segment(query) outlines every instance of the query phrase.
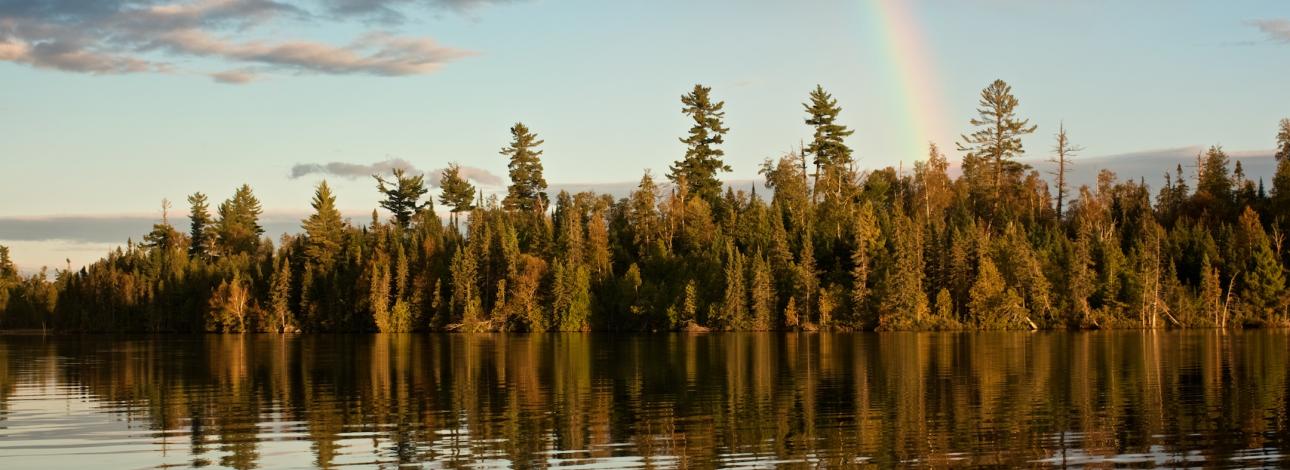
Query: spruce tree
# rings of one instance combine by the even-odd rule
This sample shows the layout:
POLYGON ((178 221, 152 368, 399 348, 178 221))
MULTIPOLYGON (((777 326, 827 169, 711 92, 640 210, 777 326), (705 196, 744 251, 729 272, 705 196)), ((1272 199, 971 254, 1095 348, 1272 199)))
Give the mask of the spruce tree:
POLYGON ((1290 231, 1290 119, 1281 119, 1277 137, 1276 168, 1272 183, 1271 200, 1272 214, 1277 220, 1279 228, 1284 232, 1290 231))
POLYGON ((752 277, 750 285, 750 306, 752 319, 750 329, 757 331, 769 330, 775 327, 775 315, 776 301, 773 278, 769 263, 762 254, 759 252, 753 256, 752 277))
POLYGON ((627 219, 632 237, 632 241, 636 248, 636 254, 643 258, 661 236, 661 221, 657 210, 658 198, 658 190, 651 174, 647 171, 642 177, 637 189, 631 193, 628 200, 627 219))
POLYGON ((187 197, 190 207, 190 242, 188 253, 190 258, 201 259, 208 259, 212 254, 215 243, 215 235, 212 231, 212 218, 210 213, 206 195, 199 191, 187 197))
POLYGON ((465 178, 461 175, 460 166, 454 162, 442 171, 440 181, 441 193, 439 197, 439 202, 450 208, 454 227, 457 226, 459 213, 473 210, 476 188, 465 178))
POLYGON ((1275 157, 1278 162, 1290 159, 1290 118, 1285 118, 1280 120, 1279 124, 1275 157))
POLYGON ((710 96, 711 88, 696 84, 691 92, 682 96, 681 101, 684 106, 681 111, 694 121, 687 136, 679 140, 687 146, 683 159, 676 162, 671 166, 668 178, 675 183, 686 185, 688 194, 713 202, 720 196, 722 184, 716 177, 718 172, 728 172, 732 170, 722 159, 724 152, 720 147, 724 140, 724 134, 730 130, 723 126, 724 110, 724 101, 713 102, 710 96))
POLYGON ((395 168, 393 172, 393 181, 388 181, 379 175, 372 175, 378 184, 378 191, 386 197, 378 204, 393 214, 393 219, 400 228, 407 229, 411 222, 413 215, 432 206, 432 200, 428 198, 422 203, 421 199, 428 191, 424 183, 424 175, 417 174, 409 176, 402 168, 395 168))
POLYGON ((236 190, 232 198, 220 204, 217 209, 219 217, 215 224, 217 238, 216 242, 222 254, 252 253, 259 247, 260 237, 265 231, 259 224, 259 217, 263 211, 259 201, 254 195, 249 185, 244 184, 236 190))
POLYGON ((159 252, 167 256, 173 251, 181 248, 182 236, 168 221, 168 211, 170 207, 170 200, 162 199, 162 218, 161 223, 153 225, 152 231, 145 236, 143 240, 143 246, 155 248, 159 252))
POLYGON ((718 326, 727 330, 744 330, 748 328, 748 290, 745 286, 746 274, 744 257, 731 243, 727 245, 726 259, 724 272, 725 282, 725 289, 722 307, 722 320, 718 326))
POLYGON ((295 321, 290 308, 291 296, 292 274, 289 258, 284 254, 275 259, 274 270, 270 278, 270 291, 269 306, 273 324, 272 329, 282 334, 296 330, 295 321))
POLYGON ((324 179, 316 188, 311 205, 315 212, 304 220, 302 225, 305 232, 305 254, 308 260, 315 264, 325 266, 330 265, 339 252, 344 237, 345 225, 340 213, 335 206, 335 198, 328 184, 324 179))
POLYGON ((1233 183, 1228 170, 1230 158, 1220 146, 1211 146, 1204 154, 1201 160, 1201 166, 1198 170, 1198 182, 1194 199, 1204 209, 1208 209, 1213 217, 1222 219, 1234 214, 1233 208, 1234 198, 1233 183))
POLYGON ((512 137, 511 143, 500 151, 501 154, 509 157, 509 173, 511 184, 508 188, 508 193, 502 202, 505 209, 529 212, 544 212, 549 200, 546 193, 547 183, 543 174, 543 168, 540 158, 543 151, 537 148, 544 143, 522 123, 516 123, 510 130, 512 137))

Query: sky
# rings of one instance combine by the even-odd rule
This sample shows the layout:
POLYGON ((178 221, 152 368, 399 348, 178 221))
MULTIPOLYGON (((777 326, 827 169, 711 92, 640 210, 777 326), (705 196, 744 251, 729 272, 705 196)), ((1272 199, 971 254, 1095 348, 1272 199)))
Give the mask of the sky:
POLYGON ((688 127, 678 98, 699 82, 725 103, 727 179, 750 185, 762 160, 781 155, 809 136, 801 103, 818 83, 844 107, 839 120, 857 131, 849 140, 861 167, 911 166, 933 141, 957 161, 957 137, 968 130, 980 90, 996 78, 1009 82, 1020 101, 1019 113, 1040 128, 1025 140, 1027 159, 1046 159, 1056 127, 1063 123, 1090 165, 1123 166, 1121 177, 1155 177, 1204 146, 1219 145, 1250 161, 1251 177, 1265 176, 1278 120, 1290 114, 1290 1, 801 0, 656 0, 645 2, 584 0, 0 0, 0 245, 10 246, 19 267, 82 265, 132 236, 137 240, 161 215, 161 199, 173 200, 172 218, 186 215, 185 196, 199 190, 221 201, 243 183, 251 184, 265 208, 269 232, 291 231, 306 212, 314 185, 326 177, 346 214, 365 222, 379 196, 369 175, 398 165, 431 172, 457 161, 487 191, 504 190, 507 159, 498 154, 513 123, 522 121, 545 139, 544 170, 553 187, 622 189, 649 171, 660 178, 685 149, 678 139, 688 127))

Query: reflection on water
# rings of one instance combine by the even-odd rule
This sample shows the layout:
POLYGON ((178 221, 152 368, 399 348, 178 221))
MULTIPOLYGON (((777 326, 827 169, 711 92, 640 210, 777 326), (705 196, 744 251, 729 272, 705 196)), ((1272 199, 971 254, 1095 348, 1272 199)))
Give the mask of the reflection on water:
POLYGON ((1131 332, 1095 333, 740 334, 623 336, 608 334, 522 335, 225 336, 140 338, 0 336, 0 468, 111 466, 121 468, 216 465, 239 468, 425 464, 433 466, 762 467, 796 463, 815 465, 896 464, 1210 466, 1277 466, 1288 440, 1287 331, 1131 332))

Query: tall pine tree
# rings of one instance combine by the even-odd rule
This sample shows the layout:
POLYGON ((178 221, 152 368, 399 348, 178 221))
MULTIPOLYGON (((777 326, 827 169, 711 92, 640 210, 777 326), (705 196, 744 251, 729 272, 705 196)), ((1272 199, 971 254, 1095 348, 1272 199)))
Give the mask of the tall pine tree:
POLYGON ((544 212, 549 201, 546 191, 547 183, 543 174, 543 168, 540 158, 543 151, 537 148, 544 143, 522 123, 516 123, 510 130, 512 137, 511 143, 500 151, 501 154, 509 157, 509 174, 511 181, 507 195, 502 202, 505 209, 529 212, 544 212))
POLYGON ((450 209, 452 215, 453 227, 457 226, 459 213, 473 210, 476 188, 467 181, 461 174, 461 166, 454 162, 442 171, 440 181, 441 193, 438 200, 450 209))
POLYGON ((696 84, 691 92, 682 96, 681 100, 684 106, 681 111, 694 121, 687 136, 679 140, 687 146, 684 158, 672 165, 668 178, 675 183, 687 185, 687 194, 712 201, 720 197, 722 183, 716 178, 717 172, 727 172, 731 169, 722 159, 724 152, 719 146, 724 143, 724 135, 729 129, 723 126, 724 110, 724 101, 713 102, 710 96, 711 88, 696 84))
POLYGON ((335 206, 335 198, 328 184, 324 179, 317 187, 311 205, 315 212, 304 220, 302 225, 305 233, 305 255, 313 264, 325 266, 330 265, 338 254, 344 237, 345 225, 340 213, 335 206))
POLYGON ((428 191, 424 183, 424 176, 419 174, 411 175, 407 174, 404 169, 396 168, 393 172, 393 180, 389 181, 378 175, 372 175, 378 184, 378 190, 386 197, 378 204, 383 208, 391 212, 397 225, 404 229, 408 228, 414 214, 428 208, 432 205, 432 200, 428 198, 424 202, 420 202, 422 198, 428 191))

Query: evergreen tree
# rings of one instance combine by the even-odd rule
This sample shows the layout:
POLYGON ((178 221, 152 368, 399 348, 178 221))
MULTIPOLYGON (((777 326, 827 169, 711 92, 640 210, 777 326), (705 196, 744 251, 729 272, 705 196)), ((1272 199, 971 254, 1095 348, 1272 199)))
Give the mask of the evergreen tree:
MULTIPOLYGON (((813 128, 813 138, 804 151, 814 156, 816 186, 820 186, 822 169, 829 187, 839 184, 843 175, 852 163, 852 151, 843 140, 855 132, 836 122, 841 109, 837 101, 819 85, 809 94, 809 102, 802 104, 808 114, 805 123, 813 128)), ((825 192, 836 192, 832 187, 825 192)))
POLYGON ((187 197, 190 207, 190 243, 188 253, 190 258, 199 259, 208 259, 213 252, 216 236, 213 232, 212 221, 206 195, 199 191, 187 197))
POLYGON ((457 226, 458 213, 474 210, 474 203, 476 188, 465 178, 461 174, 459 165, 454 162, 442 171, 440 181, 441 194, 439 198, 439 202, 450 208, 453 219, 453 227, 457 226))
POLYGON ((958 145, 959 150, 969 153, 964 162, 965 174, 978 164, 985 170, 976 175, 985 177, 989 183, 990 192, 988 196, 996 209, 1001 201, 1003 188, 1009 183, 1004 180, 1005 176, 1018 173, 1025 168, 1013 160, 1024 153, 1021 137, 1033 133, 1037 128, 1026 119, 1016 118, 1016 111, 1019 101, 1012 94, 1011 86, 1001 80, 996 80, 981 92, 977 117, 970 120, 970 124, 979 128, 970 134, 961 136, 961 141, 958 145))
POLYGON ((11 260, 10 249, 6 246, 0 245, 0 328, 8 326, 9 314, 8 310, 11 293, 21 282, 15 263, 11 260))
POLYGON ((1210 212, 1211 217, 1223 219, 1233 214, 1234 195, 1232 180, 1229 174, 1228 167, 1230 159, 1220 146, 1211 146, 1203 155, 1201 166, 1198 170, 1198 181, 1194 200, 1199 207, 1210 212))
POLYGON ((182 248, 183 237, 168 221, 168 211, 170 207, 170 202, 164 198, 162 201, 162 218, 161 223, 153 225, 152 231, 144 237, 143 242, 144 247, 151 247, 168 256, 171 252, 182 248))
POLYGON ((290 306, 291 300, 292 271, 288 257, 284 254, 276 259, 273 273, 270 279, 270 294, 269 305, 273 331, 281 333, 288 333, 296 330, 296 323, 290 306))
POLYGON ((1278 162, 1285 160, 1290 159, 1290 118, 1283 118, 1279 124, 1275 157, 1278 162))
POLYGON ((1213 325, 1220 327, 1226 326, 1227 321, 1225 303, 1218 268, 1212 264, 1208 254, 1202 256, 1200 271, 1200 279, 1198 301, 1201 311, 1212 319, 1213 325))
POLYGON ((260 236, 264 233, 264 229, 259 225, 259 220, 262 210, 259 200, 255 197, 249 185, 244 184, 235 191, 233 197, 219 205, 217 210, 219 219, 215 222, 216 244, 221 254, 232 255, 242 253, 253 253, 258 249, 260 242, 260 236))
POLYGON ((637 189, 629 195, 627 220, 632 236, 632 241, 636 248, 636 254, 642 258, 661 236, 661 221, 656 207, 658 200, 657 188, 650 173, 647 171, 642 177, 637 189))
POLYGON ((478 264, 474 255, 469 251, 463 248, 459 248, 453 258, 450 270, 452 277, 452 308, 455 318, 459 319, 458 327, 467 331, 473 331, 481 326, 483 311, 482 301, 478 291, 478 264))
POLYGON ((326 266, 331 264, 339 253, 345 233, 345 224, 339 211, 335 206, 335 198, 328 184, 324 179, 316 188, 311 205, 315 212, 304 220, 302 225, 305 233, 305 254, 308 260, 314 264, 326 266))
POLYGON ((1241 244, 1246 246, 1239 248, 1238 259, 1248 260, 1241 280, 1243 285, 1242 300, 1250 306, 1261 321, 1279 320, 1285 296, 1285 279, 1284 268, 1271 248, 1271 244, 1263 229, 1257 213, 1247 206, 1240 220, 1241 244))
POLYGON ((383 194, 384 198, 378 205, 392 213, 394 221, 400 228, 407 229, 411 222, 413 215, 423 210, 432 209, 432 200, 428 198, 422 203, 421 199, 428 191, 424 183, 424 174, 408 175, 402 168, 394 168, 393 173, 393 180, 389 181, 379 175, 372 175, 378 184, 378 191, 383 194))
POLYGON ((1278 228, 1284 233, 1290 231, 1290 119, 1281 119, 1277 137, 1276 168, 1272 183, 1271 201, 1272 215, 1276 220, 1278 228))
POLYGON ((765 331, 775 327, 775 313, 776 301, 771 269, 766 259, 759 253, 753 256, 752 275, 750 286, 751 331, 765 331))
POLYGON ((983 255, 979 262, 977 276, 972 288, 968 308, 969 314, 978 328, 989 329, 1013 329, 1022 327, 1025 316, 1025 310, 1021 299, 1013 289, 1009 288, 994 262, 988 255, 983 255))
POLYGON ((502 149, 500 153, 509 157, 508 165, 511 184, 508 188, 508 193, 503 202, 503 206, 509 210, 544 213, 549 198, 546 193, 547 183, 543 175, 543 167, 539 158, 543 152, 537 148, 544 143, 522 123, 516 123, 510 130, 512 137, 510 145, 502 149))
POLYGON ((679 185, 684 184, 689 195, 712 201, 716 200, 720 195, 722 184, 716 177, 718 172, 727 172, 732 170, 722 159, 724 152, 719 146, 724 143, 724 134, 730 129, 723 127, 724 101, 713 102, 710 97, 711 88, 696 84, 693 90, 681 98, 683 105, 682 112, 693 120, 694 124, 690 129, 687 137, 680 139, 687 146, 684 158, 672 165, 668 178, 679 185))
POLYGON ((744 256, 736 250, 732 244, 728 244, 724 271, 725 283, 725 289, 720 322, 713 322, 716 326, 728 330, 746 330, 749 326, 748 301, 748 289, 746 285, 746 275, 744 256))

